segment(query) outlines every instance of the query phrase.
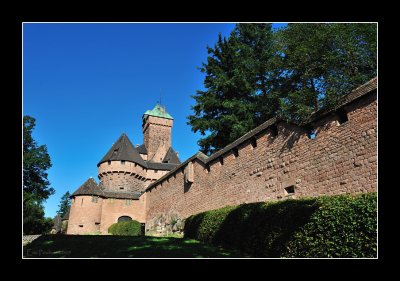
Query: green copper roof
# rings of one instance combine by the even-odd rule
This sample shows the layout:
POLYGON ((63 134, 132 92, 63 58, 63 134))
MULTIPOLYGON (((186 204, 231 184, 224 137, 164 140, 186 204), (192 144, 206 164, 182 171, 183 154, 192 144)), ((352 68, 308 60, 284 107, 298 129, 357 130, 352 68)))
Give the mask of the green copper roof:
POLYGON ((159 104, 158 104, 151 110, 147 110, 144 114, 144 115, 148 115, 158 117, 169 119, 173 119, 173 117, 168 113, 166 111, 165 107, 163 107, 159 104))

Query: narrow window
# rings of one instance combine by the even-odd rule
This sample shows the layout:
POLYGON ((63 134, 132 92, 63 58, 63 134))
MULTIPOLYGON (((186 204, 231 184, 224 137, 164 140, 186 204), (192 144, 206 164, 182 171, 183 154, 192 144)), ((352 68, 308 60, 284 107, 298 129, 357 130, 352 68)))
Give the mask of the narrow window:
POLYGON ((109 159, 108 161, 108 165, 111 165, 111 161, 109 159))
POLYGON ((337 111, 338 118, 338 122, 339 124, 340 125, 347 122, 348 120, 348 116, 346 111, 342 108, 337 111))
POLYGON ((315 131, 313 128, 309 128, 307 134, 308 138, 311 139, 315 139, 316 136, 315 131))
POLYGON ((210 165, 207 165, 206 168, 208 173, 210 173, 210 165))
POLYGON ((79 225, 79 227, 83 227, 83 225, 79 225))
POLYGON ((223 157, 221 156, 219 160, 221 166, 224 164, 223 157))
POLYGON ((154 170, 155 173, 158 173, 158 170, 154 170))
POLYGON ((81 207, 83 204, 83 197, 81 200, 81 207))
POLYGON ((121 165, 125 165, 125 160, 121 160, 121 165))
POLYGON ((254 138, 252 138, 251 141, 251 145, 253 149, 256 147, 257 147, 257 140, 254 138))
POLYGON ((271 131, 271 137, 275 138, 276 137, 278 136, 278 129, 276 125, 275 124, 270 127, 271 131))
POLYGON ((233 149, 233 153, 235 157, 235 158, 239 156, 239 152, 237 148, 235 148, 233 149))
POLYGON ((285 188, 285 193, 287 196, 294 195, 295 191, 294 185, 290 186, 289 186, 285 188))
POLYGON ((121 187, 118 189, 123 190, 124 190, 124 187, 121 187))

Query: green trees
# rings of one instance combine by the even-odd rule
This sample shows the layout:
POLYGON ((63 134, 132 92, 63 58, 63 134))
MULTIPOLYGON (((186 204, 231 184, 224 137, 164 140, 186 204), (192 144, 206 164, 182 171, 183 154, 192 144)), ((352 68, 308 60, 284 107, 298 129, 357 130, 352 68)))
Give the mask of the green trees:
POLYGON ((278 67, 282 69, 282 74, 280 78, 281 92, 280 114, 287 119, 300 122, 306 120, 311 113, 325 107, 334 106, 343 95, 376 76, 376 24, 289 24, 287 28, 277 33, 277 39, 279 43, 279 49, 282 54, 282 59, 278 67))
POLYGON ((271 46, 272 28, 270 24, 258 24, 252 25, 238 24, 228 39, 224 38, 220 34, 217 42, 213 48, 207 46, 209 56, 200 71, 206 74, 204 82, 206 91, 198 91, 193 97, 196 101, 196 105, 192 107, 195 115, 190 115, 188 124, 192 126, 193 131, 199 131, 203 135, 209 133, 207 137, 199 140, 199 144, 204 152, 210 154, 223 147, 228 143, 236 139, 258 124, 256 117, 257 107, 257 97, 259 92, 266 93, 267 79, 264 74, 268 67, 269 59, 272 55, 273 50, 271 46))
POLYGON ((61 198, 60 202, 59 206, 58 204, 59 210, 57 212, 61 217, 62 219, 67 212, 70 206, 71 202, 70 195, 71 195, 68 190, 61 198))
POLYGON ((205 75, 204 85, 207 90, 198 92, 193 97, 197 103, 191 108, 195 114, 188 116, 188 122, 194 132, 199 131, 204 137, 198 141, 203 153, 210 154, 222 148, 251 129, 275 115, 291 121, 303 122, 316 110, 335 105, 341 96, 376 76, 376 24, 290 24, 284 29, 273 31, 271 24, 238 24, 227 39, 219 35, 217 42, 213 48, 207 46, 209 57, 200 69, 205 75))
POLYGON ((24 116, 23 121, 24 125, 23 132, 23 210, 23 230, 24 234, 35 234, 48 232, 52 226, 51 219, 44 218, 43 202, 51 195, 54 194, 54 189, 50 185, 48 180, 46 171, 51 167, 51 161, 45 145, 38 146, 36 142, 32 137, 32 132, 35 126, 35 118, 28 116, 24 116))

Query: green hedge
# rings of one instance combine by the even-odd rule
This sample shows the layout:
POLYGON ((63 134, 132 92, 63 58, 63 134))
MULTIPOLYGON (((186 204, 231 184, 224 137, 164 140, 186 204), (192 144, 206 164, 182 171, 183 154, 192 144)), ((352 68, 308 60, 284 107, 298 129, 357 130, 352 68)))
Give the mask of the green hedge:
POLYGON ((108 229, 108 233, 110 233, 114 235, 135 236, 140 236, 141 234, 141 225, 138 221, 132 220, 131 221, 127 221, 115 223, 111 225, 108 229))
POLYGON ((193 238, 205 242, 239 250, 256 257, 377 257, 377 210, 376 193, 369 193, 355 196, 347 195, 330 196, 273 202, 246 204, 234 207, 227 207, 202 213, 189 217, 185 223, 185 238, 193 238))

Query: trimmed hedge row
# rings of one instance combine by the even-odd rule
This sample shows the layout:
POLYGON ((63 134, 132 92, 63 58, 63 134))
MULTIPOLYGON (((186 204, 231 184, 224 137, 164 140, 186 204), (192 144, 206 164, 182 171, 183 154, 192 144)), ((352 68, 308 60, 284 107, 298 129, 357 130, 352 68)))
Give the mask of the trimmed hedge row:
POLYGON ((125 221, 112 224, 108 229, 108 233, 110 233, 114 235, 133 236, 140 236, 141 234, 141 225, 138 221, 132 220, 130 221, 125 221))
POLYGON ((233 207, 227 207, 198 214, 187 218, 185 225, 185 238, 192 238, 205 242, 239 250, 256 257, 376 257, 377 253, 377 193, 372 193, 357 195, 342 195, 262 203, 245 204, 233 207))

